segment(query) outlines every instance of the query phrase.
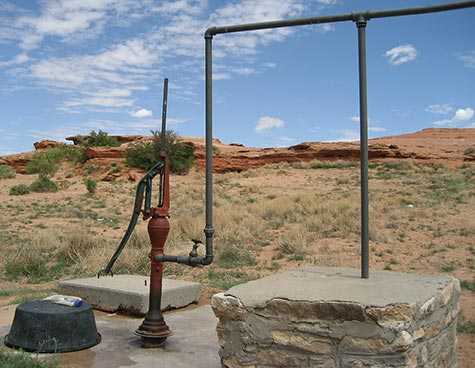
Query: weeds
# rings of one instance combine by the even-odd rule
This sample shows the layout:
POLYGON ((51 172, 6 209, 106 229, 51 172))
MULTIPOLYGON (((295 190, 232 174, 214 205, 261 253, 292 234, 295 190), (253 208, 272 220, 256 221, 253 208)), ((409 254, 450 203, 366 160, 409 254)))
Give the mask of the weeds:
POLYGON ((465 318, 461 317, 460 318, 457 325, 457 332, 460 333, 471 334, 475 334, 475 321, 466 320, 465 318))
POLYGON ((461 288, 464 289, 474 292, 475 292, 475 280, 471 281, 466 280, 462 280, 460 284, 461 284, 461 288))
POLYGON ((11 195, 17 196, 20 195, 25 195, 30 193, 30 187, 24 184, 19 184, 10 188, 9 193, 11 195))
POLYGON ((358 162, 344 161, 320 161, 314 160, 309 163, 308 168, 313 169, 341 169, 352 168, 358 166, 358 162))
POLYGON ((42 360, 27 353, 21 352, 16 352, 6 351, 0 348, 0 367, 5 368, 54 368, 58 367, 58 363, 54 360, 42 360))
POLYGON ((29 189, 33 192, 45 193, 48 192, 56 192, 58 191, 58 187, 56 183, 51 180, 48 176, 44 174, 40 174, 38 178, 30 185, 29 189))
POLYGON ((95 194, 97 186, 97 182, 95 180, 88 178, 86 179, 85 179, 84 183, 89 194, 93 195, 94 194, 95 194))
POLYGON ((41 174, 50 176, 55 174, 58 169, 61 162, 65 160, 75 162, 85 162, 86 159, 84 149, 75 146, 67 145, 61 145, 59 146, 36 152, 31 161, 27 163, 26 170, 28 174, 41 174))
POLYGON ((235 268, 245 266, 252 266, 256 264, 256 259, 254 255, 250 251, 245 248, 238 247, 233 245, 227 245, 221 249, 217 256, 217 263, 220 267, 227 268, 235 268))
POLYGON ((223 272, 217 271, 211 268, 208 271, 207 276, 210 286, 225 290, 226 290, 236 285, 246 282, 250 280, 249 275, 243 272, 239 271, 227 271, 223 272))
POLYGON ((450 201, 454 201, 461 204, 464 200, 464 191, 469 188, 469 183, 465 177, 459 174, 452 173, 448 174, 435 174, 431 179, 431 183, 429 186, 427 194, 430 205, 438 205, 444 202, 450 201))
POLYGON ((13 178, 16 176, 16 172, 15 171, 12 167, 5 165, 0 165, 0 179, 8 179, 13 178))
POLYGON ((443 272, 453 272, 456 268, 456 266, 454 264, 450 263, 446 264, 441 265, 440 270, 443 272))
POLYGON ((64 268, 65 264, 61 261, 51 264, 49 262, 48 256, 39 250, 31 251, 23 252, 23 254, 15 257, 5 263, 5 275, 8 280, 18 280, 24 277, 31 283, 37 283, 49 281, 60 277, 64 268))

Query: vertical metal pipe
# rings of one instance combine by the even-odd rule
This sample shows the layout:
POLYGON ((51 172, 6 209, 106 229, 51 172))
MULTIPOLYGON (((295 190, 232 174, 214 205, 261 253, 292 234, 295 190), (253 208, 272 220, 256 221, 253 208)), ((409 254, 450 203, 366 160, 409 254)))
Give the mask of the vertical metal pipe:
POLYGON ((160 141, 161 147, 162 145, 162 151, 164 148, 164 144, 166 132, 166 122, 167 114, 168 86, 168 78, 165 78, 164 81, 163 95, 162 116, 161 136, 160 141))
POLYGON ((213 143, 212 120, 212 40, 213 36, 209 34, 205 34, 205 108, 206 134, 206 171, 205 198, 206 224, 204 230, 206 238, 206 253, 208 262, 212 262, 213 252, 213 236, 214 232, 213 223, 213 143))
POLYGON ((364 17, 359 17, 356 21, 358 32, 358 45, 359 67, 359 93, 360 115, 360 142, 361 200, 361 278, 369 278, 369 218, 368 214, 369 210, 368 201, 368 124, 367 93, 366 53, 366 28, 367 22, 364 17))

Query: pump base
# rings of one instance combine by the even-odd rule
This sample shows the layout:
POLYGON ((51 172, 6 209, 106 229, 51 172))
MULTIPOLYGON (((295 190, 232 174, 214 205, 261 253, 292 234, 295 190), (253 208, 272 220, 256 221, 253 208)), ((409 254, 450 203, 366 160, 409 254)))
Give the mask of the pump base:
POLYGON ((161 319, 157 320, 145 319, 138 329, 135 332, 136 335, 141 337, 142 341, 142 346, 145 348, 155 348, 161 346, 165 341, 168 336, 172 335, 172 332, 167 325, 162 317, 161 319))

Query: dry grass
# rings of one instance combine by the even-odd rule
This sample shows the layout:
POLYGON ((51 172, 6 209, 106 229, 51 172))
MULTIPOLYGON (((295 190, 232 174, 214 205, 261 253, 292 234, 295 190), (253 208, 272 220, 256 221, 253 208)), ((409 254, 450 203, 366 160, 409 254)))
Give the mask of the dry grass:
MULTIPOLYGON (((223 288, 280 270, 307 264, 359 267, 359 196, 358 169, 354 164, 309 162, 300 164, 277 164, 245 172, 216 175, 215 200, 215 228, 216 262, 208 268, 194 269, 172 264, 165 265, 166 276, 199 281, 213 288, 223 288)), ((0 273, 5 290, 13 290, 17 284, 50 284, 54 280, 76 276, 94 275, 103 268, 115 249, 128 223, 133 202, 134 184, 123 182, 99 182, 96 194, 89 197, 81 179, 60 170, 55 179, 64 183, 63 189, 55 193, 34 193, 22 198, 7 195, 10 185, 32 182, 31 176, 19 175, 14 179, 0 181, 0 273)), ((448 273, 465 280, 472 280, 475 269, 475 217, 466 215, 475 212, 474 164, 451 170, 439 165, 421 165, 409 162, 370 164, 370 230, 371 268, 426 273, 448 273)), ((203 174, 195 171, 185 176, 172 176, 172 193, 171 228, 166 248, 166 254, 187 254, 191 249, 191 238, 203 238, 204 217, 203 210, 203 174)), ((141 223, 116 266, 115 272, 147 274, 149 269, 149 242, 145 223, 141 223)))
MULTIPOLYGON (((357 169, 353 163, 338 162, 332 163, 310 162, 272 165, 238 174, 230 173, 216 176, 215 210, 217 254, 234 254, 236 250, 243 250, 239 256, 252 254, 258 261, 258 265, 244 267, 259 267, 261 253, 285 263, 302 262, 355 265, 358 257, 359 225, 359 195, 357 179, 357 169), (292 179, 291 186, 280 176, 284 169, 292 179)), ((5 244, 11 251, 1 255, 0 261, 7 278, 37 281, 71 275, 92 275, 102 268, 114 250, 125 228, 133 197, 133 185, 125 183, 101 183, 95 198, 88 197, 81 187, 81 193, 77 193, 82 180, 77 180, 58 193, 38 196, 29 205, 12 197, 1 208, 14 218, 10 223, 2 222, 8 233, 23 239, 22 245, 12 243, 5 244), (41 269, 33 271, 14 266, 20 261, 41 269), (33 216, 27 221, 22 215, 32 211, 33 216)), ((370 238, 378 256, 373 257, 374 266, 383 268, 390 262, 386 250, 401 248, 403 256, 410 253, 408 244, 422 243, 424 250, 430 241, 445 240, 448 236, 462 239, 461 248, 475 232, 475 223, 461 213, 474 208, 473 167, 466 166, 452 173, 442 166, 422 166, 407 162, 372 164, 370 172, 371 219, 370 238)), ((203 238, 203 197, 202 174, 194 172, 185 177, 173 177, 171 229, 167 245, 167 253, 188 253, 191 246, 190 238, 203 238)), ((149 243, 144 224, 142 224, 118 263, 117 270, 121 272, 147 273, 149 243)), ((416 269, 439 271, 449 261, 444 253, 461 253, 458 247, 447 252, 433 252, 433 248, 422 257, 432 257, 429 269, 425 261, 409 266, 416 269)), ((181 275, 194 277, 196 272, 185 268, 181 275)), ((456 268, 468 272, 473 262, 465 262, 466 266, 456 268)), ((398 262, 393 268, 404 268, 405 262, 398 262)))

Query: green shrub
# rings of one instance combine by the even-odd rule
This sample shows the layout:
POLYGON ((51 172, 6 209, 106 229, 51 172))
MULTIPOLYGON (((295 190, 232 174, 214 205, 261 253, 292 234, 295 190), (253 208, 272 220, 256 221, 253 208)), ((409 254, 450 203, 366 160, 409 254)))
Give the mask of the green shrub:
POLYGON ((48 176, 44 174, 40 174, 38 178, 30 185, 30 190, 33 192, 42 192, 40 193, 49 192, 57 192, 58 188, 57 184, 52 181, 48 176))
POLYGON ((95 180, 88 178, 84 181, 87 190, 90 194, 94 194, 96 192, 97 184, 95 180))
POLYGON ((49 149, 40 151, 35 153, 31 161, 27 164, 26 169, 27 173, 32 174, 39 173, 37 174, 53 175, 59 168, 60 163, 65 160, 82 163, 86 161, 87 159, 84 148, 70 145, 61 145, 49 149))
POLYGON ((157 132, 152 132, 154 136, 152 142, 145 142, 132 145, 127 151, 126 161, 129 166, 148 170, 156 164, 160 159, 160 152, 163 147, 167 153, 171 172, 178 174, 186 174, 191 168, 195 159, 194 148, 190 145, 179 141, 177 135, 172 131, 167 131, 163 145, 160 142, 160 134, 157 132))
POLYGON ((107 132, 100 130, 97 132, 93 130, 89 134, 82 142, 81 145, 88 147, 98 147, 102 146, 109 147, 115 147, 120 145, 117 138, 109 136, 107 132))
POLYGON ((35 173, 47 175, 53 175, 59 168, 59 163, 61 160, 56 154, 56 152, 51 152, 48 149, 47 151, 36 153, 31 161, 27 164, 26 168, 27 174, 35 174, 35 173))
POLYGON ((13 178, 16 176, 16 172, 15 171, 12 167, 5 165, 0 165, 0 179, 6 179, 13 178))
POLYGON ((475 321, 466 320, 463 316, 460 316, 457 325, 457 332, 460 333, 471 334, 475 334, 475 321))
POLYGON ((464 289, 474 292, 475 292, 475 281, 461 280, 461 288, 464 289))
POLYGON ((18 184, 20 185, 16 185, 10 188, 9 194, 12 195, 25 195, 30 193, 30 190, 28 186, 24 184, 18 184))

